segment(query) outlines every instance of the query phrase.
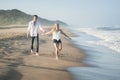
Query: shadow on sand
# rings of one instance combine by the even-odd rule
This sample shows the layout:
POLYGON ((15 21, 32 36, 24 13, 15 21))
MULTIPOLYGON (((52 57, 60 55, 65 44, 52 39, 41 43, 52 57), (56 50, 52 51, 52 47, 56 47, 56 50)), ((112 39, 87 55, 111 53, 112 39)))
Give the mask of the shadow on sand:
POLYGON ((22 74, 21 74, 17 71, 13 69, 10 69, 7 73, 6 75, 2 76, 0 76, 0 80, 21 80, 22 78, 22 74))

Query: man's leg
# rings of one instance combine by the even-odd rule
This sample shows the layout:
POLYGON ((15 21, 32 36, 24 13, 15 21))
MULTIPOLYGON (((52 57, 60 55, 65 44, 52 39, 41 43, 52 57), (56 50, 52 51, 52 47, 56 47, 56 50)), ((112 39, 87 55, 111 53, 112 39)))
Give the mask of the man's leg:
POLYGON ((39 52, 39 33, 37 36, 36 48, 36 55, 40 55, 38 54, 39 52))
POLYGON ((33 46, 35 37, 31 37, 31 52, 33 52, 33 46))

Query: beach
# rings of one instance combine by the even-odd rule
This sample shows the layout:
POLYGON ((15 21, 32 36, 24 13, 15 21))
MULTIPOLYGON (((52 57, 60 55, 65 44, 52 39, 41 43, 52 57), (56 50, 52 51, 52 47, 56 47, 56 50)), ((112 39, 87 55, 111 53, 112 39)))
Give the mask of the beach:
MULTIPOLYGON (((68 40, 68 39, 62 36, 63 49, 62 50, 60 53, 59 59, 57 60, 55 59, 54 50, 51 38, 51 35, 47 36, 40 35, 40 41, 39 56, 34 55, 36 54, 31 54, 30 51, 30 44, 31 40, 30 36, 27 40, 26 35, 26 33, 27 27, 18 28, 14 27, 15 28, 6 28, 0 29, 0 80, 72 80, 73 78, 73 76, 67 70, 67 68, 72 67, 82 67, 87 65, 85 64, 83 64, 82 61, 85 56, 84 51, 81 49, 75 46, 72 42, 72 40, 68 40)), ((65 30, 65 34, 66 33, 70 36, 74 36, 72 33, 67 30, 65 30)))

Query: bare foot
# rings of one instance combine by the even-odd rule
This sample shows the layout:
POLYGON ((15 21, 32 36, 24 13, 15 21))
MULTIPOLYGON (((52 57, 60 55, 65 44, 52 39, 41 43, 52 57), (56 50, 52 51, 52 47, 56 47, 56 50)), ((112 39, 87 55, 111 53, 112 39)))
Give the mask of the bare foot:
POLYGON ((56 60, 58 60, 58 57, 56 57, 56 60))

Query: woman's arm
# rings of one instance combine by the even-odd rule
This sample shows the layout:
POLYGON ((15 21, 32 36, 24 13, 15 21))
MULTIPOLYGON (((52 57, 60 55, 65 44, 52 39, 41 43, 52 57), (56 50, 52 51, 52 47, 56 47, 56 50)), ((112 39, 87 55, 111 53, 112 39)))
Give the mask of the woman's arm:
POLYGON ((45 35, 46 35, 52 34, 52 31, 48 31, 50 32, 46 32, 45 35))
POLYGON ((61 33, 66 37, 70 39, 71 39, 71 38, 60 29, 61 33))
POLYGON ((51 29, 51 30, 45 33, 45 35, 48 35, 53 33, 53 29, 51 29))

